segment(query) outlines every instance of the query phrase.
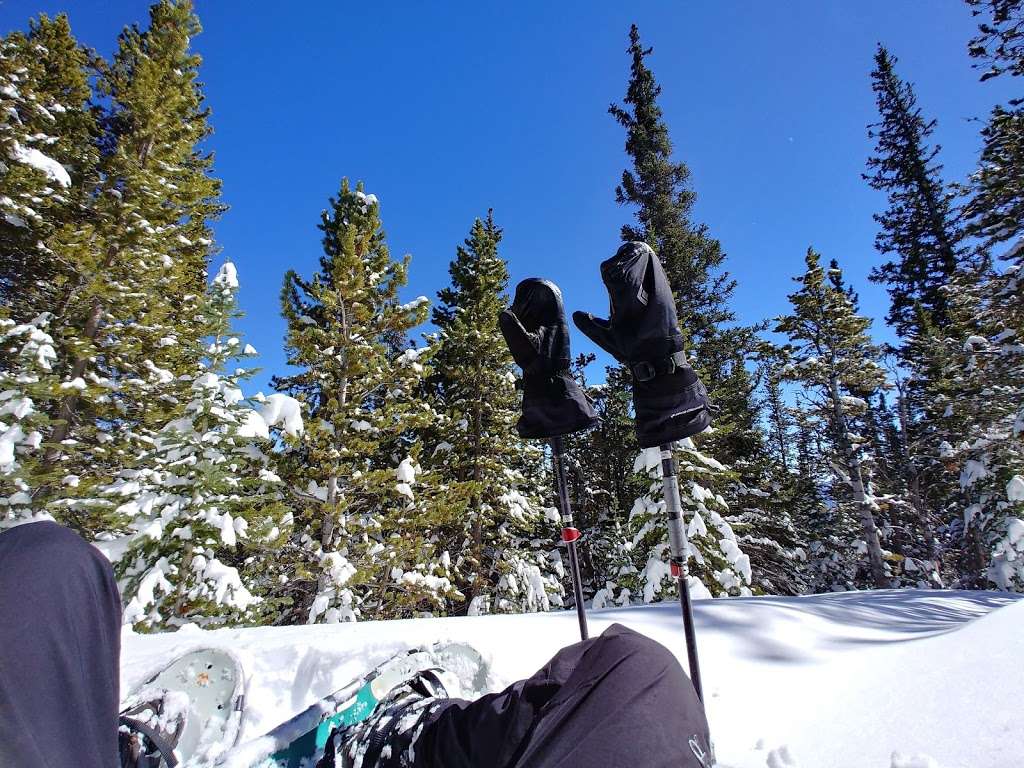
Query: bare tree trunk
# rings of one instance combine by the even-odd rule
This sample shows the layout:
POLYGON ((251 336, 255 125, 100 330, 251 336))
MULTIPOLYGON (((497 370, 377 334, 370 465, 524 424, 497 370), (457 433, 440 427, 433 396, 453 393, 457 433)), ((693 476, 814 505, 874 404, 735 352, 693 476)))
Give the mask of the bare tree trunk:
POLYGON ((844 454, 849 480, 855 503, 857 504, 862 530, 866 543, 872 580, 877 588, 888 588, 890 584, 885 575, 879 536, 873 514, 866 495, 860 461, 851 442, 836 376, 832 374, 829 381, 830 399, 832 404, 837 440, 844 454))

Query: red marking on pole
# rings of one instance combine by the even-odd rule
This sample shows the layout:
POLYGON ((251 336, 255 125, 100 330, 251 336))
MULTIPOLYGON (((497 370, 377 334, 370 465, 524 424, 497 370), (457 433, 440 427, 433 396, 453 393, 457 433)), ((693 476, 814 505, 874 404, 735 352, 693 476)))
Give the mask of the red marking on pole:
POLYGON ((566 543, 574 542, 580 538, 581 532, 577 529, 573 527, 567 527, 562 529, 561 540, 566 543))
POLYGON ((673 562, 670 565, 672 577, 678 578, 682 576, 682 570, 679 564, 673 562))

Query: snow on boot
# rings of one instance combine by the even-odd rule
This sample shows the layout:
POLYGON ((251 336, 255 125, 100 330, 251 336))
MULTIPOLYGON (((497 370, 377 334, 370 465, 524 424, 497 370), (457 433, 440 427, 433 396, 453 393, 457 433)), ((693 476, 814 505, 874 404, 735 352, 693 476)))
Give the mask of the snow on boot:
POLYGON ((687 361, 671 289, 661 263, 650 246, 642 242, 628 242, 621 246, 614 256, 601 264, 601 273, 610 297, 610 316, 606 321, 584 312, 574 312, 573 319, 578 328, 598 345, 629 367, 633 375, 633 394, 636 430, 641 447, 654 447, 691 436, 704 430, 711 423, 712 411, 705 387, 687 361))
POLYGON ((449 695, 439 676, 441 669, 427 669, 393 688, 366 720, 344 729, 337 729, 332 733, 323 759, 317 764, 317 768, 407 768, 413 765, 414 746, 427 717, 436 705, 448 699, 449 695))
POLYGON ((518 433, 525 438, 550 438, 584 430, 596 424, 598 418, 579 385, 569 373, 570 357, 568 331, 561 294, 557 286, 549 281, 537 278, 528 278, 518 284, 512 306, 500 314, 498 322, 514 360, 523 370, 523 391, 522 414, 517 424, 518 433))

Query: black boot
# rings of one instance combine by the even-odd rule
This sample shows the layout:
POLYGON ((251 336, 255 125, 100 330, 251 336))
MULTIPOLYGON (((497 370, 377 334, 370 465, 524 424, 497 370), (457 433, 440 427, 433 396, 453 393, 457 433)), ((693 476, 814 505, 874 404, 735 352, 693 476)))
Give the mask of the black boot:
POLYGON ((428 669, 392 689, 367 718, 358 724, 332 732, 325 749, 324 757, 317 763, 317 768, 410 768, 414 763, 415 743, 421 732, 424 724, 434 707, 447 701, 448 694, 438 674, 440 670, 428 669))

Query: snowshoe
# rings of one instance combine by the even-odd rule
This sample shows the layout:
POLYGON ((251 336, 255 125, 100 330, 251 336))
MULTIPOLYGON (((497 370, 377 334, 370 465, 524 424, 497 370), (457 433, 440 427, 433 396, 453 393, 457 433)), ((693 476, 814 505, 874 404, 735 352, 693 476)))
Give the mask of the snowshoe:
POLYGON ((244 700, 244 677, 238 660, 228 651, 204 648, 190 651, 171 662, 131 692, 122 703, 119 739, 122 768, 169 768, 195 760, 211 760, 236 743, 239 734, 244 700))
POLYGON ((439 643, 427 649, 415 649, 396 656, 314 704, 265 735, 239 745, 216 764, 225 768, 308 768, 324 757, 325 752, 334 753, 347 729, 360 723, 372 715, 381 702, 387 700, 392 692, 430 670, 445 690, 453 695, 478 695, 486 690, 488 669, 479 653, 469 645, 458 643, 439 643), (327 745, 336 730, 336 737, 329 751, 327 745))

